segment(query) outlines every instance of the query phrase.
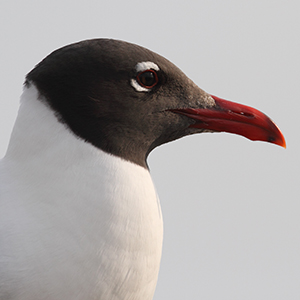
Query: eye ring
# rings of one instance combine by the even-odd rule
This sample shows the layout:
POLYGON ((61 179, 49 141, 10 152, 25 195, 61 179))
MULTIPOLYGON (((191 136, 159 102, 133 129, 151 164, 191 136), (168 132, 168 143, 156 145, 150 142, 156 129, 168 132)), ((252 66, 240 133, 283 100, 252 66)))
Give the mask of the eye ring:
POLYGON ((150 89, 157 85, 159 80, 158 79, 157 73, 153 70, 151 69, 149 69, 138 73, 136 78, 138 83, 143 87, 149 89, 150 89))

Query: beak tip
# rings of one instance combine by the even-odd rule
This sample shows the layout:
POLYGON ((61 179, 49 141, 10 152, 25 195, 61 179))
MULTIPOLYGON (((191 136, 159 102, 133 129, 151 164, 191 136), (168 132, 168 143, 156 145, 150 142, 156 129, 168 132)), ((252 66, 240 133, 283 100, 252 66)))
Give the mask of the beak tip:
POLYGON ((286 142, 284 137, 280 131, 279 131, 278 135, 275 137, 271 137, 266 141, 274 144, 275 144, 282 147, 286 149, 286 142))
POLYGON ((279 145, 282 146, 285 150, 286 148, 286 142, 283 136, 282 143, 279 145))
POLYGON ((273 139, 273 143, 274 143, 286 149, 286 142, 284 137, 281 131, 278 127, 279 126, 275 125, 277 130, 276 136, 274 140, 273 139))

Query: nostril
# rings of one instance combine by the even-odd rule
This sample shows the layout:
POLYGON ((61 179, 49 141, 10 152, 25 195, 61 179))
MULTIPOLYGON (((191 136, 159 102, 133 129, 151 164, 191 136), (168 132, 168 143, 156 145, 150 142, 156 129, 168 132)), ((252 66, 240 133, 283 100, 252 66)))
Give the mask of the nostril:
POLYGON ((241 111, 236 111, 230 110, 227 112, 235 114, 249 118, 254 118, 254 115, 253 114, 241 111))

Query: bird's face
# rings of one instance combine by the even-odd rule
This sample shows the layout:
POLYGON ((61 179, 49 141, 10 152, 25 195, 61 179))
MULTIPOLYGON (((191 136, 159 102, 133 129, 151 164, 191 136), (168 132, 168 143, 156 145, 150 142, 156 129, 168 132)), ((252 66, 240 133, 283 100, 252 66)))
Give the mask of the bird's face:
POLYGON ((174 140, 186 135, 206 131, 224 131, 239 134, 254 140, 268 141, 285 147, 284 137, 274 123, 266 116, 255 109, 224 100, 208 94, 195 85, 184 73, 173 64, 159 55, 139 46, 120 41, 99 39, 79 43, 62 48, 52 53, 27 75, 27 81, 34 83, 50 105, 74 133, 98 148, 129 160, 142 166, 146 167, 146 159, 150 151, 161 144, 174 140))

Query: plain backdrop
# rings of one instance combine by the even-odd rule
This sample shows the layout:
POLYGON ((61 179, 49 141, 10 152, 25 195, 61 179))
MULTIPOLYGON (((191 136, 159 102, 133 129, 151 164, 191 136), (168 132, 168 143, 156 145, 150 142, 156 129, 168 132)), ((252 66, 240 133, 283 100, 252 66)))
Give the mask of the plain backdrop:
POLYGON ((166 57, 182 69, 192 80, 209 93, 257 108, 269 115, 279 126, 286 137, 287 149, 263 142, 252 142, 240 136, 221 133, 194 135, 162 146, 150 153, 149 162, 151 172, 161 200, 165 226, 163 256, 155 300, 203 299, 254 300, 279 299, 300 300, 300 221, 299 142, 300 76, 299 1, 260 0, 244 1, 233 0, 139 1, 112 0, 108 1, 71 0, 33 1, 10 0, 1 2, 0 7, 0 83, 1 89, 0 112, 0 157, 4 156, 18 108, 24 77, 38 62, 55 49, 70 43, 91 38, 106 37, 124 40, 144 46, 166 57))

